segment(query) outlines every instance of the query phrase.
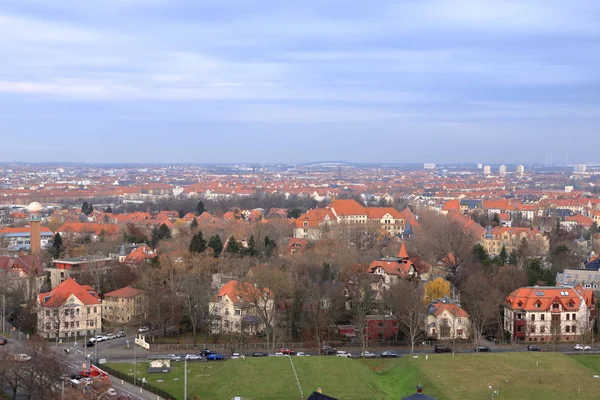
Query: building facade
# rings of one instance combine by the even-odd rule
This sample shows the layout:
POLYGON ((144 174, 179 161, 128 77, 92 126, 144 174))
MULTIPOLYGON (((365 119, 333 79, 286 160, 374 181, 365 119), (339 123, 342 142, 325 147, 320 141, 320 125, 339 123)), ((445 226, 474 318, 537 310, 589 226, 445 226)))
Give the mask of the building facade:
POLYGON ((504 310, 504 329, 510 333, 513 340, 531 342, 566 341, 584 341, 583 337, 591 332, 595 313, 594 296, 592 290, 584 289, 582 286, 558 286, 554 287, 532 286, 520 288, 511 293, 506 300, 504 310))
POLYGON ((470 322, 468 313, 461 307, 459 303, 453 301, 446 298, 432 301, 429 307, 426 324, 428 337, 434 338, 438 340, 454 340, 459 339, 464 340, 469 338, 470 328, 470 322))
POLYGON ((37 328, 38 334, 45 338, 91 337, 102 332, 102 303, 96 292, 88 285, 79 285, 74 279, 67 279, 50 292, 46 293, 40 293, 37 298, 37 328))
POLYGON ((128 324, 141 323, 146 319, 148 311, 148 299, 142 290, 130 287, 123 287, 123 288, 112 291, 105 294, 102 304, 103 308, 103 318, 109 322, 121 324, 128 324))

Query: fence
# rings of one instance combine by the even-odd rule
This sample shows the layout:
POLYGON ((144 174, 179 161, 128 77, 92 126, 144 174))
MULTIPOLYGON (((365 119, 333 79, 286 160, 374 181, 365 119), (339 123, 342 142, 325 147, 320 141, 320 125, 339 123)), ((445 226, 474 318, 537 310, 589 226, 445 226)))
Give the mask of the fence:
MULTIPOLYGON (((121 379, 135 386, 137 386, 134 381, 134 377, 120 371, 114 369, 106 365, 97 366, 109 374, 119 379, 121 379)), ((146 390, 151 392, 165 399, 170 400, 177 400, 177 398, 164 390, 153 385, 148 383, 144 383, 143 386, 146 390)), ((140 381, 138 378, 138 383, 140 381)))

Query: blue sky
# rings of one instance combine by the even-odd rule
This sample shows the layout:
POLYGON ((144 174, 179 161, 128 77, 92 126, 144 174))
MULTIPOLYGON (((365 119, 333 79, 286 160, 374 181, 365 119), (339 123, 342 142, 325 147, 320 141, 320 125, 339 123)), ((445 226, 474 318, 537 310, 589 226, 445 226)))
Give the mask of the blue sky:
POLYGON ((361 162, 545 162, 547 153, 563 163, 566 152, 570 162, 597 162, 600 131, 600 0, 414 0, 380 1, 144 0, 0 0, 0 161, 215 162, 305 162, 319 160, 341 160, 361 162))

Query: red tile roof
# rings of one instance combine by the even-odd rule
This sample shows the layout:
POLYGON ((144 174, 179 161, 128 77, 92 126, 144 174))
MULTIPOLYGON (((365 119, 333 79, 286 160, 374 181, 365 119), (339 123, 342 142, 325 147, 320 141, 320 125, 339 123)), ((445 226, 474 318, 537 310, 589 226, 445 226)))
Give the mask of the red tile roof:
POLYGON ((528 311, 535 311, 550 310, 553 303, 557 302, 561 304, 563 309, 576 311, 581 307, 584 302, 589 307, 593 307, 594 303, 593 296, 593 291, 585 289, 580 285, 574 287, 568 286, 531 286, 519 288, 511 293, 506 300, 506 305, 513 309, 518 309, 528 311))
POLYGON ((106 297, 110 297, 127 298, 132 298, 138 296, 138 295, 143 293, 143 291, 141 290, 127 286, 122 288, 109 292, 104 295, 105 299, 106 297))
POLYGON ((40 293, 38 296, 38 300, 41 307, 59 307, 63 305, 72 294, 81 302, 85 305, 99 305, 101 302, 96 292, 89 285, 81 285, 71 278, 69 278, 63 282, 48 293, 40 293))

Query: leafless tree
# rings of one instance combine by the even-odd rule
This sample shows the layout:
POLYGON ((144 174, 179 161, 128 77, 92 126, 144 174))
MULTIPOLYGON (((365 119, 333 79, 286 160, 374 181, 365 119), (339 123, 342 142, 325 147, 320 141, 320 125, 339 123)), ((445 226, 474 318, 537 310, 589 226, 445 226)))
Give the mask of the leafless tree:
POLYGON ((409 340, 411 348, 411 355, 414 351, 415 344, 426 337, 425 326, 427 315, 427 307, 424 301, 424 295, 423 290, 412 282, 403 280, 386 291, 384 298, 386 305, 398 320, 400 329, 409 340))
POLYGON ((373 314, 374 306, 376 305, 377 299, 376 293, 372 289, 370 279, 367 277, 358 275, 353 281, 349 288, 351 311, 357 337, 363 353, 366 351, 369 344, 370 334, 368 327, 368 316, 373 314))
POLYGON ((201 321, 208 314, 208 304, 213 294, 211 289, 212 275, 209 267, 212 257, 200 255, 188 258, 188 268, 178 281, 179 285, 178 292, 182 302, 183 312, 189 321, 192 329, 193 341, 195 346, 197 343, 197 329, 201 321))
POLYGON ((497 287, 484 272, 480 272, 470 275, 461 286, 461 300, 462 304, 469 315, 473 342, 475 346, 479 345, 480 338, 486 326, 496 318, 498 314, 498 308, 505 297, 497 288, 497 287))

